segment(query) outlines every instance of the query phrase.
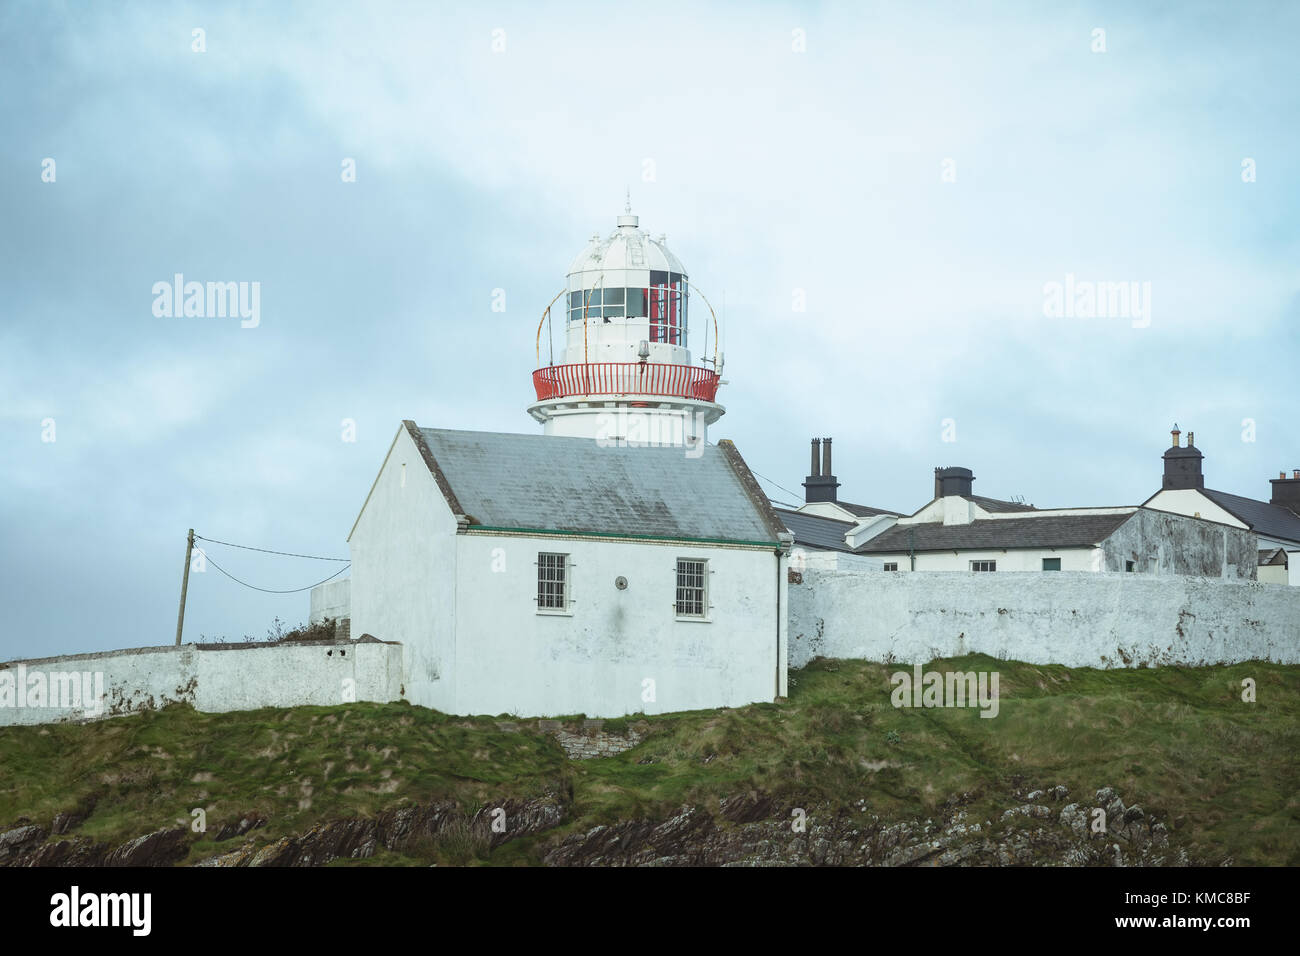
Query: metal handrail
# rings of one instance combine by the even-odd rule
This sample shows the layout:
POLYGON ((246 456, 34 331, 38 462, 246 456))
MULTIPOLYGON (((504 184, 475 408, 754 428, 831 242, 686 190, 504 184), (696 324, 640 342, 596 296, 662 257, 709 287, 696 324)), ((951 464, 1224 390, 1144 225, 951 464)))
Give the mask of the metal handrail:
POLYGON ((634 362, 630 363, 580 363, 546 366, 533 371, 533 379, 538 401, 592 395, 638 395, 689 399, 714 402, 720 381, 718 373, 705 368, 675 364, 634 362))

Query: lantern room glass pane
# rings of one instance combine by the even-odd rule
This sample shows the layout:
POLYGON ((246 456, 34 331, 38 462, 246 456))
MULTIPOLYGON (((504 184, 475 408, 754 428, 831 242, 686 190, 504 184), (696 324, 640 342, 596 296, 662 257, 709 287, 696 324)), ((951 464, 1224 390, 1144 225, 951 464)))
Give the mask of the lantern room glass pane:
POLYGON ((626 308, 628 317, 647 317, 647 289, 629 288, 626 292, 626 308))

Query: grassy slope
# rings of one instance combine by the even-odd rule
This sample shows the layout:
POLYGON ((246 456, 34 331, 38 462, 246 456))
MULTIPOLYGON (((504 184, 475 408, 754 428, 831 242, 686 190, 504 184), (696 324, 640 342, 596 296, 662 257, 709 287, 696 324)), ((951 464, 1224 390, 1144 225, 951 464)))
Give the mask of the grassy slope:
MULTIPOLYGON (((1002 709, 996 719, 980 719, 976 709, 893 709, 887 675, 899 667, 848 661, 820 661, 793 675, 789 702, 651 717, 654 734, 640 746, 615 758, 570 763, 553 740, 531 730, 503 732, 492 718, 456 718, 406 705, 359 704, 209 715, 182 708, 89 724, 0 729, 0 823, 26 817, 48 827, 54 814, 99 794, 95 812, 74 832, 116 842, 183 821, 194 806, 207 808, 209 831, 252 811, 270 819, 258 841, 303 831, 317 821, 375 812, 405 802, 456 799, 465 809, 551 790, 572 791, 575 817, 560 832, 636 817, 663 817, 687 802, 714 808, 722 797, 757 789, 804 806, 848 806, 863 798, 881 818, 926 818, 953 793, 983 792, 971 809, 975 819, 1006 807, 1011 786, 1065 784, 1079 800, 1104 784, 1165 819, 1179 840, 1197 842, 1208 857, 1231 857, 1240 864, 1300 864, 1300 668, 1256 663, 1220 667, 1098 670, 1028 665, 972 655, 933 667, 1000 672, 1002 709), (1258 702, 1242 703, 1240 681, 1255 678, 1258 702)), ((506 844, 491 854, 490 863, 531 863, 554 833, 506 844)), ((417 860, 384 853, 371 862, 465 861, 430 844, 417 860)), ((191 860, 238 845, 196 843, 191 860)))

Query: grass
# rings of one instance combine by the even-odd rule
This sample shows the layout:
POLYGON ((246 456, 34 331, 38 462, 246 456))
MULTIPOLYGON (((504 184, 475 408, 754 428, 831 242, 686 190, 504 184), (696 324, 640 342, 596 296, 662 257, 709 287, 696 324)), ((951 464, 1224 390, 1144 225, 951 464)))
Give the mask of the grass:
MULTIPOLYGON (((980 718, 978 709, 894 709, 888 675, 904 666, 822 660, 792 674, 789 700, 737 708, 651 716, 651 734, 638 747, 612 758, 571 763, 552 739, 522 721, 518 733, 499 730, 496 718, 458 718, 403 704, 364 704, 207 715, 183 707, 80 725, 0 728, 0 822, 26 817, 48 828, 55 813, 95 805, 76 833, 119 842, 162 827, 189 823, 192 808, 206 808, 209 833, 252 812, 269 820, 253 834, 259 842, 303 832, 318 821, 373 814, 406 803, 453 799, 463 808, 554 792, 573 793, 568 821, 556 830, 491 849, 454 828, 401 854, 382 853, 366 863, 384 865, 428 863, 515 865, 537 863, 555 836, 625 819, 668 817, 685 803, 715 809, 722 798, 755 791, 770 794, 783 806, 846 808, 862 800, 883 819, 929 818, 953 795, 968 793, 973 817, 992 816, 1009 806, 1009 789, 1063 783, 1081 801, 1106 784, 1165 820, 1179 841, 1196 843, 1206 856, 1248 864, 1300 865, 1300 667, 1251 662, 1220 667, 1101 670, 1029 665, 975 655, 928 665, 927 670, 990 670, 1000 674, 1000 712, 995 719, 980 718), (1256 703, 1241 702, 1242 678, 1256 681, 1256 703)), ((193 845, 190 860, 234 848, 241 840, 193 845)), ((608 731, 630 722, 606 721, 608 731)))

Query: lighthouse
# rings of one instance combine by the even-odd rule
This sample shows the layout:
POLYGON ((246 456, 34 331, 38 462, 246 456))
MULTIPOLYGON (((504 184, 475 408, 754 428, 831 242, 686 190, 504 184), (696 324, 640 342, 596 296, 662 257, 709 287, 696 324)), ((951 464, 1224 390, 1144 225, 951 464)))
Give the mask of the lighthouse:
POLYGON ((543 314, 537 333, 537 366, 532 378, 537 399, 527 409, 549 435, 592 438, 613 444, 700 445, 707 437, 707 428, 726 411, 716 400, 723 360, 718 348, 717 319, 701 293, 704 315, 691 315, 692 286, 683 263, 667 248, 665 235, 654 239, 643 230, 628 204, 609 236, 594 235, 569 267, 565 286, 543 314), (691 357, 692 334, 701 352, 698 362, 691 357))

